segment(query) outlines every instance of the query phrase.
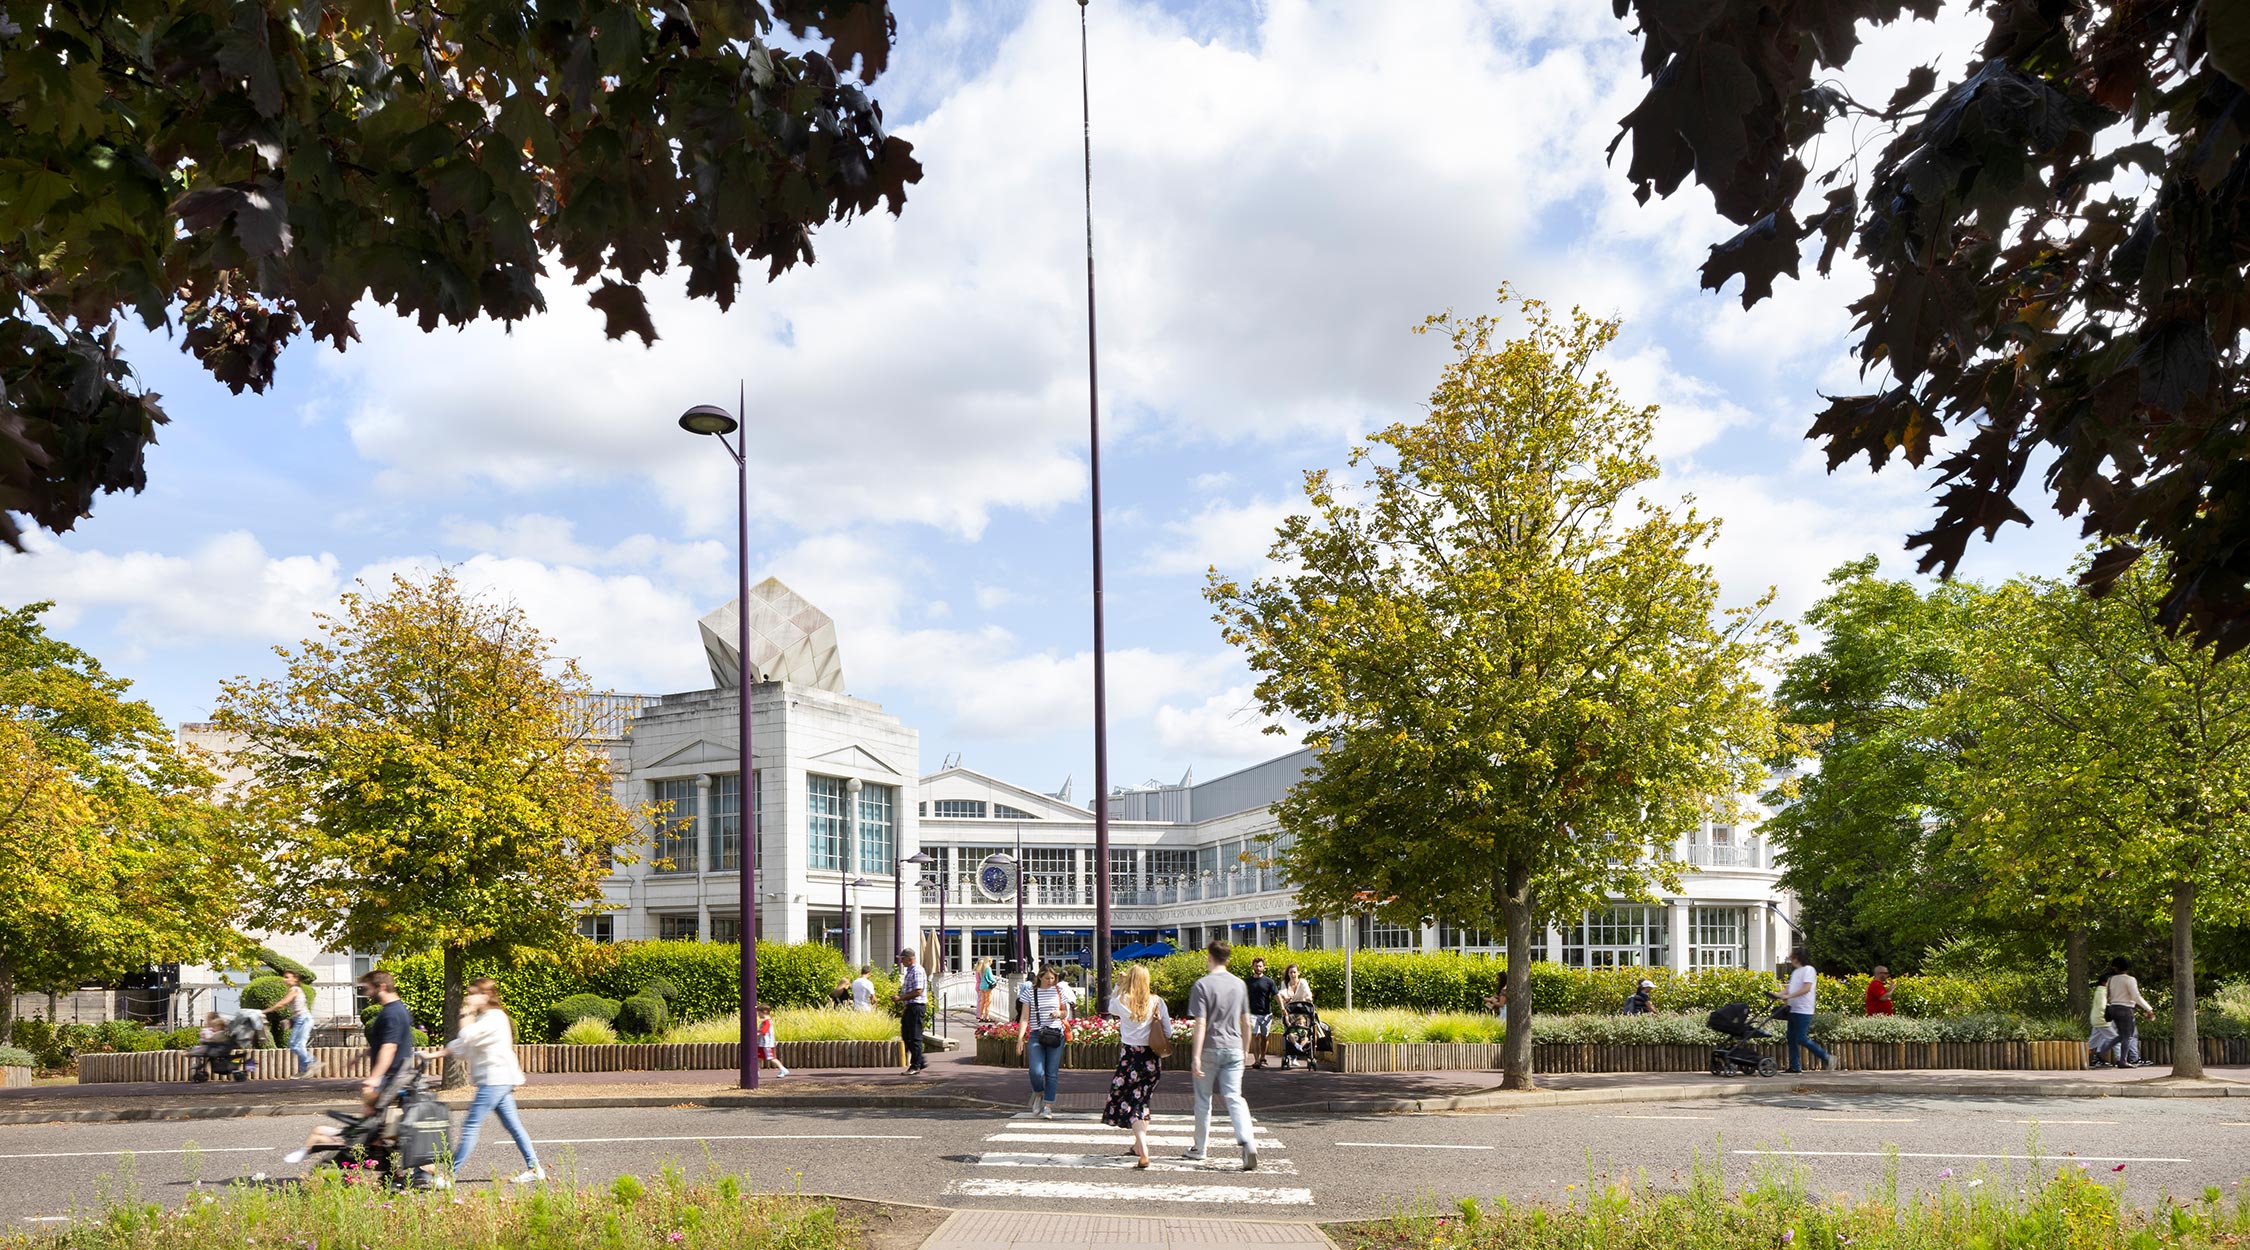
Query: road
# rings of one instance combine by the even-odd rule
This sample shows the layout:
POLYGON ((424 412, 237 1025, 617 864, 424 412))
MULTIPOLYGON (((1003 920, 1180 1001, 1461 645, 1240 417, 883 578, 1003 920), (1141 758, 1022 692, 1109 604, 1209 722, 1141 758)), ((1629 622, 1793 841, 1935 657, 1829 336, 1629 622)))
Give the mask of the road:
MULTIPOLYGON (((1909 1098, 1776 1093, 1747 1099, 1435 1115, 1343 1117, 1274 1114, 1260 1119, 1261 1169, 1244 1175, 1222 1120, 1213 1159, 1201 1167, 1178 1160, 1190 1127, 1181 1118, 1159 1118, 1155 1170, 1132 1171, 1122 1136, 1084 1116, 1051 1120, 958 1111, 691 1109, 539 1111, 526 1118, 551 1172, 589 1182, 672 1163, 739 1173, 754 1187, 949 1206, 1334 1220, 1381 1216, 1408 1205, 1497 1196, 1567 1201, 1607 1177, 1642 1177, 1659 1186, 1678 1185, 1697 1156, 1718 1161, 1736 1186, 1775 1166, 1798 1166, 1815 1193, 1864 1192, 1880 1184, 1894 1149, 1900 1188, 1911 1191, 1980 1178, 2017 1183, 2036 1168, 2079 1165, 2124 1183, 2139 1202, 2243 1180, 2250 1111, 2235 1100, 1909 1098)), ((280 1159, 316 1120, 309 1116, 212 1121, 0 1127, 0 1225, 64 1220, 128 1186, 150 1201, 176 1202, 192 1183, 298 1175, 280 1159)), ((465 1175, 476 1181, 520 1168, 512 1143, 491 1123, 465 1175)))

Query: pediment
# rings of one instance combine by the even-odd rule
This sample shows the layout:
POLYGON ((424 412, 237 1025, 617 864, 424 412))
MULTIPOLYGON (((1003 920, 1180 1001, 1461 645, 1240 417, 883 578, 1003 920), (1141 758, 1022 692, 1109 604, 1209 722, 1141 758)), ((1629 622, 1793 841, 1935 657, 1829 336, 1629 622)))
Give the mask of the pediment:
POLYGON ((740 758, 739 747, 734 744, 723 744, 704 739, 699 739, 641 767, 648 769, 710 766, 726 772, 736 771, 740 758))
POLYGON ((903 777, 902 773, 885 760, 857 745, 851 745, 812 757, 809 762, 852 773, 879 773, 894 777, 903 777))

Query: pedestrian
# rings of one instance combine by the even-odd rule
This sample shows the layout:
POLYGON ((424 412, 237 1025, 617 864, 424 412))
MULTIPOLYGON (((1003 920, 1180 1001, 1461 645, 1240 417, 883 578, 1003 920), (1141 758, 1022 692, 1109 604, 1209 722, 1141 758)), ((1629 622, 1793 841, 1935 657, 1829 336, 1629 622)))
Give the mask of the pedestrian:
POLYGON ((842 1008, 850 1006, 852 1001, 852 981, 848 978, 840 981, 830 994, 830 1004, 832 1008, 842 1008))
POLYGON ((991 998, 998 979, 990 956, 977 960, 975 967, 977 978, 977 1020, 981 1023, 992 1019, 991 998))
MULTIPOLYGON (((1286 1024, 1291 1005, 1303 1002, 1309 1009, 1313 1001, 1313 990, 1308 979, 1302 975, 1299 965, 1292 963, 1285 966, 1276 995, 1277 1009, 1286 1024)), ((1284 1072, 1292 1067, 1286 1035, 1280 1066, 1284 1072)), ((1308 1070, 1312 1067, 1313 1039, 1308 1038, 1305 1044, 1307 1057, 1304 1065, 1308 1070)))
POLYGON ((790 1071, 779 1061, 777 1038, 770 1008, 765 1003, 759 1003, 756 1008, 758 1057, 761 1067, 769 1062, 777 1070, 777 1077, 786 1078, 790 1071))
POLYGON ((2106 995, 2106 1018, 2119 1034, 2108 1046, 2118 1052, 2118 1067, 2151 1067, 2150 1061, 2141 1059, 2138 1043, 2138 1020, 2141 1014, 2153 1019, 2154 1011, 2142 995, 2136 979, 2131 973, 2131 959, 2120 955, 2111 961, 2105 983, 2106 995))
POLYGON ((1017 992, 1019 1008, 1017 1054, 1025 1056, 1030 1089, 1029 1114, 1042 1118, 1052 1118, 1052 1106, 1059 1098, 1059 1078, 1070 1008, 1059 986, 1059 975, 1051 964, 1040 969, 1035 980, 1020 983, 1017 992))
POLYGON ((2113 1065, 2106 1055, 2120 1035, 2107 1018, 2108 1001, 2106 979, 2095 980, 2091 988, 2089 1017, 2090 1033, 2087 1043, 2088 1066, 2092 1068, 2105 1068, 2113 1065))
POLYGON ((475 1149, 485 1117, 495 1114, 523 1157, 525 1169, 510 1179, 516 1185, 545 1180, 545 1173, 522 1122, 513 1093, 526 1079, 515 1052, 512 1022, 502 1004, 499 988, 494 978, 484 977, 471 980, 464 993, 457 1035, 443 1047, 425 1052, 425 1057, 450 1056, 454 1062, 465 1062, 475 1093, 465 1115, 452 1165, 452 1176, 436 1176, 438 1187, 449 1187, 475 1149))
POLYGON ((1122 988, 1110 1004, 1110 1012, 1119 1019, 1120 1055, 1102 1116, 1103 1124, 1132 1131, 1137 1169, 1150 1168, 1145 1135, 1150 1118, 1154 1092, 1161 1078, 1162 1060, 1171 1053, 1170 1020, 1166 1003, 1151 992, 1149 969, 1136 963, 1127 970, 1122 988))
MULTIPOLYGON (((360 1084, 362 1115, 370 1115, 385 1106, 416 1070, 413 1016, 396 991, 395 977, 389 970, 377 968, 363 974, 358 983, 379 1009, 365 1030, 370 1058, 370 1073, 360 1084)), ((301 1164, 315 1145, 334 1141, 335 1128, 325 1125, 315 1128, 302 1147, 282 1157, 285 1163, 301 1164)))
MULTIPOLYGON (((901 971, 897 998, 901 1019, 901 1035, 908 1061, 903 1075, 912 1075, 926 1070, 927 1066, 924 1050, 925 1021, 927 1012, 927 975, 918 963, 916 952, 910 948, 902 948, 898 955, 901 971)), ((867 984, 868 1002, 862 1010, 872 1011, 873 986, 870 980, 867 984)), ((867 971, 863 969, 863 981, 867 971)))
POLYGON ((1788 1018, 1787 1042, 1788 1073, 1802 1074, 1801 1051, 1809 1051, 1820 1063, 1823 1070, 1834 1070, 1834 1057, 1810 1037, 1810 1027, 1816 1007, 1817 973, 1805 948, 1800 946, 1793 949, 1790 955, 1791 970, 1785 992, 1780 996, 1787 1006, 1788 1018))
POLYGON ((292 970, 284 970, 281 975, 288 987, 287 994, 270 1010, 277 1015, 285 1014, 289 1020, 288 1049, 298 1060, 298 1077, 303 1078, 315 1075, 325 1065, 310 1053, 309 1038, 313 1023, 313 1015, 299 974, 292 970))
POLYGON ((851 1004, 855 1010, 862 1012, 870 1012, 874 1011, 875 987, 871 977, 872 969, 871 965, 861 965, 857 978, 848 983, 848 990, 851 1004))
POLYGON ((1628 998, 1622 1008, 1622 1014, 1629 1016, 1653 1014, 1652 996, 1655 985, 1653 981, 1644 978, 1638 982, 1634 991, 1628 998))
POLYGON ((1227 969, 1233 948, 1224 938, 1212 940, 1206 948, 1208 972, 1191 987, 1187 1010, 1194 1023, 1190 1068, 1194 1085, 1195 1128, 1193 1146, 1183 1157, 1196 1161, 1206 1157, 1213 1097, 1223 1100, 1243 1157, 1241 1171, 1255 1170, 1258 1161, 1249 1110, 1241 1092, 1243 1065, 1243 1031, 1248 1021, 1248 999, 1244 983, 1227 969))
POLYGON ((1497 972, 1495 992, 1484 999, 1484 1006, 1494 1014, 1502 1017, 1506 1015, 1509 981, 1507 970, 1503 969, 1497 972))
POLYGON ((1895 1014, 1892 995, 1891 974, 1887 966, 1877 965, 1864 993, 1864 1014, 1868 1016, 1889 1016, 1895 1014))
POLYGON ((1279 987, 1267 973, 1265 960, 1261 957, 1252 959, 1250 976, 1244 980, 1252 1031, 1250 1039, 1253 1068, 1264 1069, 1279 987))

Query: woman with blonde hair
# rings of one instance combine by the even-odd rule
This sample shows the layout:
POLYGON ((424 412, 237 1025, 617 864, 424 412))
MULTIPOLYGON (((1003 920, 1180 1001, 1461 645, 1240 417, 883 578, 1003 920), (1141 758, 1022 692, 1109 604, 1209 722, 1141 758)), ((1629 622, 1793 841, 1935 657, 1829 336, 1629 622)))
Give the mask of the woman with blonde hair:
POLYGON ((1132 1131, 1137 1169, 1150 1167, 1145 1136, 1156 1086, 1160 1080, 1163 1056, 1170 1054, 1170 1020, 1166 1003, 1151 992, 1150 973, 1145 965, 1135 964, 1126 971, 1121 988, 1109 1006, 1120 1023, 1120 1056, 1102 1117, 1103 1124, 1132 1131))
MULTIPOLYGON (((530 1183, 546 1178, 519 1114, 512 1091, 526 1080, 515 1053, 512 1023, 502 1006, 497 983, 490 977, 472 979, 464 993, 458 1034, 442 1051, 456 1062, 466 1062, 476 1092, 465 1116, 452 1168, 456 1175, 475 1148, 482 1122, 495 1112, 522 1155, 527 1169, 512 1178, 517 1183, 530 1183)), ((449 1184, 451 1178, 439 1177, 440 1185, 449 1184)))
POLYGON ((980 1023, 991 1019, 991 997, 997 982, 992 959, 986 956, 976 961, 974 967, 977 989, 977 1019, 980 1023))

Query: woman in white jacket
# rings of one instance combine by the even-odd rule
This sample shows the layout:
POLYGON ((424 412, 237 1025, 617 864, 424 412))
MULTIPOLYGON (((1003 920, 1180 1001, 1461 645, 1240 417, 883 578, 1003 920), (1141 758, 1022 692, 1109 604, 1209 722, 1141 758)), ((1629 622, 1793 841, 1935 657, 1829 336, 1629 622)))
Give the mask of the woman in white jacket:
POLYGON ((522 1155, 527 1169, 512 1178, 515 1183, 530 1183, 546 1178, 520 1117, 512 1091, 526 1080, 514 1051, 512 1024, 501 1004, 498 986, 492 978, 477 978, 466 987, 458 1036, 447 1044, 444 1051, 456 1062, 467 1062, 470 1082, 477 1088, 465 1118, 452 1165, 457 1175, 475 1148, 482 1122, 495 1111, 522 1155))

